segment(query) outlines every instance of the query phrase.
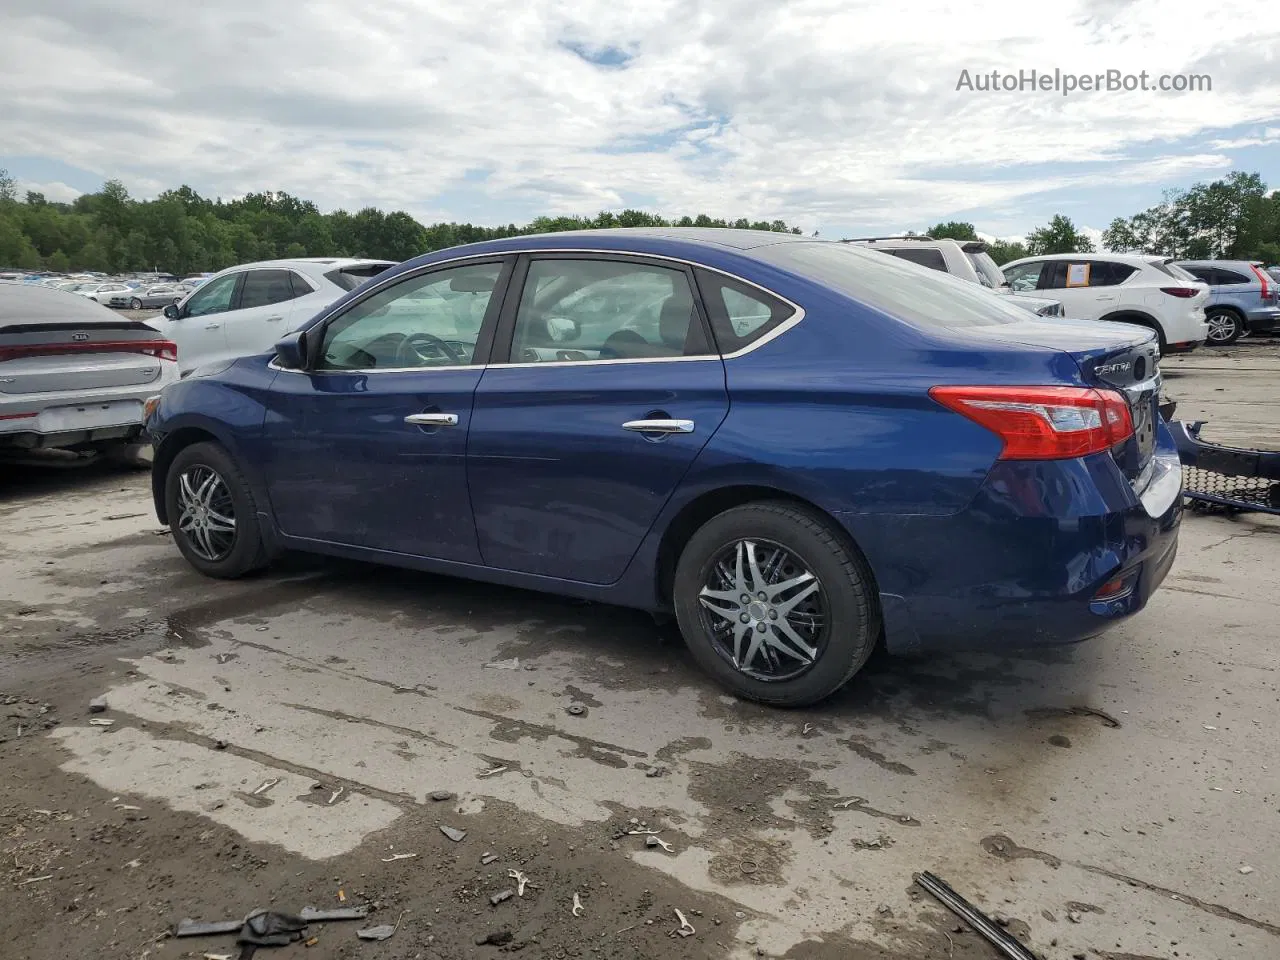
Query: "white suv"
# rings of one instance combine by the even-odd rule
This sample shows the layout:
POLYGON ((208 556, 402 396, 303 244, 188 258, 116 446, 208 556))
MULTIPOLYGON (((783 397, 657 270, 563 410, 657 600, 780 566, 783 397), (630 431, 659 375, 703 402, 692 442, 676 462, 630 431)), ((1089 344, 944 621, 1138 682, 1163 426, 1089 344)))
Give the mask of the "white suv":
POLYGON ((1067 318, 1121 322, 1145 326, 1156 331, 1162 353, 1191 351, 1205 342, 1209 330, 1204 311, 1210 288, 1167 258, 1130 254, 1084 254, 1072 253, 1023 258, 1004 265, 1002 270, 1013 296, 1050 296, 1061 301, 1067 318))
POLYGON ((178 369, 183 375, 204 364, 268 351, 277 341, 369 278, 394 265, 392 261, 364 259, 312 258, 256 262, 232 267, 209 278, 177 304, 165 307, 163 315, 146 321, 178 345, 178 369))

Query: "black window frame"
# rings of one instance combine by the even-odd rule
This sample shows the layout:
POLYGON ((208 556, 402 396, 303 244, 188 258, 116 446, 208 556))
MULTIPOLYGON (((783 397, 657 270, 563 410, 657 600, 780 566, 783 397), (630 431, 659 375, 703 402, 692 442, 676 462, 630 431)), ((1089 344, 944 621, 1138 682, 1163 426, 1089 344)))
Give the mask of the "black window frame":
POLYGON ((366 290, 362 290, 358 299, 343 303, 340 309, 326 316, 306 329, 307 364, 304 371, 311 375, 332 375, 363 376, 372 374, 403 373, 430 373, 444 368, 395 368, 351 370, 318 369, 317 365, 328 327, 371 297, 401 283, 419 279, 427 275, 466 266, 478 266, 497 263, 501 268, 481 325, 472 359, 467 368, 488 366, 492 361, 492 352, 501 314, 509 297, 513 272, 517 257, 511 254, 490 254, 479 256, 436 262, 373 284, 366 290))
POLYGON ((694 274, 694 267, 689 263, 622 251, 552 251, 521 252, 508 286, 497 326, 490 366, 521 366, 558 368, 562 365, 641 362, 679 361, 702 358, 713 359, 720 357, 694 274), (669 357, 605 359, 530 362, 511 359, 516 321, 531 263, 536 260, 596 260, 628 263, 684 273, 688 283, 703 342, 708 350, 705 354, 685 354, 669 357))
POLYGON ((314 293, 316 290, 305 277, 302 276, 298 271, 291 269, 287 269, 291 288, 294 294, 293 300, 314 293))

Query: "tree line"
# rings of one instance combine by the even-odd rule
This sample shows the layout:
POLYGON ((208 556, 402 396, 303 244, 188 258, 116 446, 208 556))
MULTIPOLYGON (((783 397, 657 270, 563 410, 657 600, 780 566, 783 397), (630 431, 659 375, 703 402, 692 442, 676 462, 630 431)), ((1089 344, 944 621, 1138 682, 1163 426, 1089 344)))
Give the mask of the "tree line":
POLYGON ((800 233, 783 221, 728 220, 701 215, 670 220, 642 211, 603 212, 594 217, 540 217, 525 225, 479 226, 468 223, 421 224, 404 211, 384 212, 370 206, 353 213, 343 210, 322 214, 314 203, 280 192, 253 193, 236 200, 206 199, 187 186, 165 192, 153 200, 133 200, 120 180, 109 180, 98 193, 82 195, 71 203, 53 203, 37 192, 18 198, 13 179, 0 169, 0 267, 59 271, 90 270, 113 273, 159 269, 179 275, 218 270, 239 263, 280 258, 350 256, 402 261, 422 253, 460 244, 523 234, 614 227, 665 226, 726 227, 800 233))
MULTIPOLYGON (((112 273, 158 269, 181 275, 216 270, 238 263, 287 257, 322 256, 362 256, 398 261, 454 245, 523 234, 610 227, 659 226, 729 227, 801 233, 783 221, 728 220, 701 215, 670 220, 644 211, 603 212, 595 216, 540 217, 525 225, 481 226, 465 223, 421 224, 405 211, 384 212, 375 208, 321 213, 314 203, 280 192, 252 193, 236 200, 207 199, 188 186, 164 192, 154 200, 133 200, 120 180, 110 180, 96 193, 82 195, 70 203, 52 202, 32 190, 19 199, 13 179, 0 168, 0 267, 59 271, 92 270, 112 273)), ((1280 262, 1280 191, 1270 193, 1258 173, 1234 172, 1222 179, 1165 194, 1162 203, 1127 218, 1115 218, 1102 236, 1105 249, 1120 252, 1142 252, 1184 258, 1229 258, 1280 262)), ((1030 255, 1094 251, 1092 241, 1061 213, 1027 235, 1025 242, 994 241, 988 248, 998 264, 1030 255)), ((951 220, 934 226, 923 234, 935 238, 978 240, 975 224, 951 220)))

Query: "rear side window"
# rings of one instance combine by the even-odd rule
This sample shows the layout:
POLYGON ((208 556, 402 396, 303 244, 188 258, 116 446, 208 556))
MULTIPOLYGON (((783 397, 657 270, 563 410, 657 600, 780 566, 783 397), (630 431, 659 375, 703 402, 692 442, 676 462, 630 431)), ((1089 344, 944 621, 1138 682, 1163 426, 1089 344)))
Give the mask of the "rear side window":
POLYGON ((1215 273, 1217 277, 1216 283, 1225 285, 1240 284, 1245 284, 1253 282, 1257 282, 1255 278, 1247 277, 1234 271, 1223 268, 1216 268, 1215 273))
POLYGON ((1110 286, 1122 283, 1136 272, 1136 268, 1125 264, 1107 261, 1094 261, 1092 265, 1089 281, 1089 286, 1110 286))
POLYGON ((240 309, 245 309, 270 305, 291 300, 294 296, 288 270, 251 270, 246 276, 241 293, 240 309))
POLYGON ((758 259, 808 278, 864 304, 916 325, 938 328, 987 326, 1027 321, 1030 315, 1024 308, 991 293, 979 285, 938 272, 923 273, 890 257, 852 245, 820 241, 778 243, 751 251, 758 259))
POLYGON ((1188 266, 1183 268, 1196 279, 1211 285, 1216 285, 1218 281, 1215 276, 1216 272, 1213 268, 1194 266, 1188 266))
POLYGON ((1170 261, 1149 261, 1150 267, 1176 279, 1195 282, 1199 279, 1187 270, 1170 261))
POLYGON ((731 354, 743 349, 789 319, 796 312, 790 305, 757 288, 716 273, 698 268, 695 272, 695 277, 710 318, 713 331, 720 353, 731 354))
POLYGON ((289 276, 294 298, 308 295, 314 292, 314 289, 309 282, 296 272, 289 271, 289 276))
POLYGON ((947 272, 945 259, 941 251, 930 248, 900 248, 883 251, 894 256, 937 271, 947 272))

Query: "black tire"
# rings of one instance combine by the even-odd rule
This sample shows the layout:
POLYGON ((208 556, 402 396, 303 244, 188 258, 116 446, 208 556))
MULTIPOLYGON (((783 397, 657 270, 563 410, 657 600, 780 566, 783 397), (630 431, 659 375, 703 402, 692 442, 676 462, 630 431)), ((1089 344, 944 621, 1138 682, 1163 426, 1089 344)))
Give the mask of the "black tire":
POLYGON ((258 520, 255 500, 249 484, 229 453, 218 443, 202 442, 183 448, 171 462, 165 477, 165 504, 174 540, 189 563, 205 576, 221 579, 237 579, 265 566, 268 558, 258 520), (186 474, 197 477, 206 476, 205 471, 213 473, 221 482, 233 511, 234 530, 224 556, 221 552, 205 551, 197 535, 188 533, 181 523, 184 509, 180 499, 182 477, 186 474))
POLYGON ((137 311, 143 309, 143 305, 140 299, 136 298, 131 298, 129 305, 130 309, 137 311))
MULTIPOLYGON (((712 518, 696 531, 685 546, 677 564, 673 589, 674 604, 681 632, 696 662, 719 682, 739 697, 780 707, 801 707, 821 701, 839 689, 865 664, 878 643, 881 620, 878 599, 870 569, 862 555, 822 518, 789 502, 763 501, 732 508, 712 518), (735 666, 732 654, 719 647, 709 623, 717 623, 716 615, 707 615, 699 594, 716 573, 716 565, 739 541, 762 541, 768 548, 781 548, 818 580, 825 624, 813 662, 797 675, 775 679, 761 679, 735 666)), ((773 661, 776 655, 762 647, 760 651, 773 661)), ((750 653, 740 659, 752 660, 750 653)))
POLYGON ((1210 326, 1210 334, 1205 343, 1212 346, 1225 346, 1235 343, 1246 331, 1245 325, 1241 317, 1232 310, 1221 308, 1212 308, 1206 311, 1206 319, 1210 326))

